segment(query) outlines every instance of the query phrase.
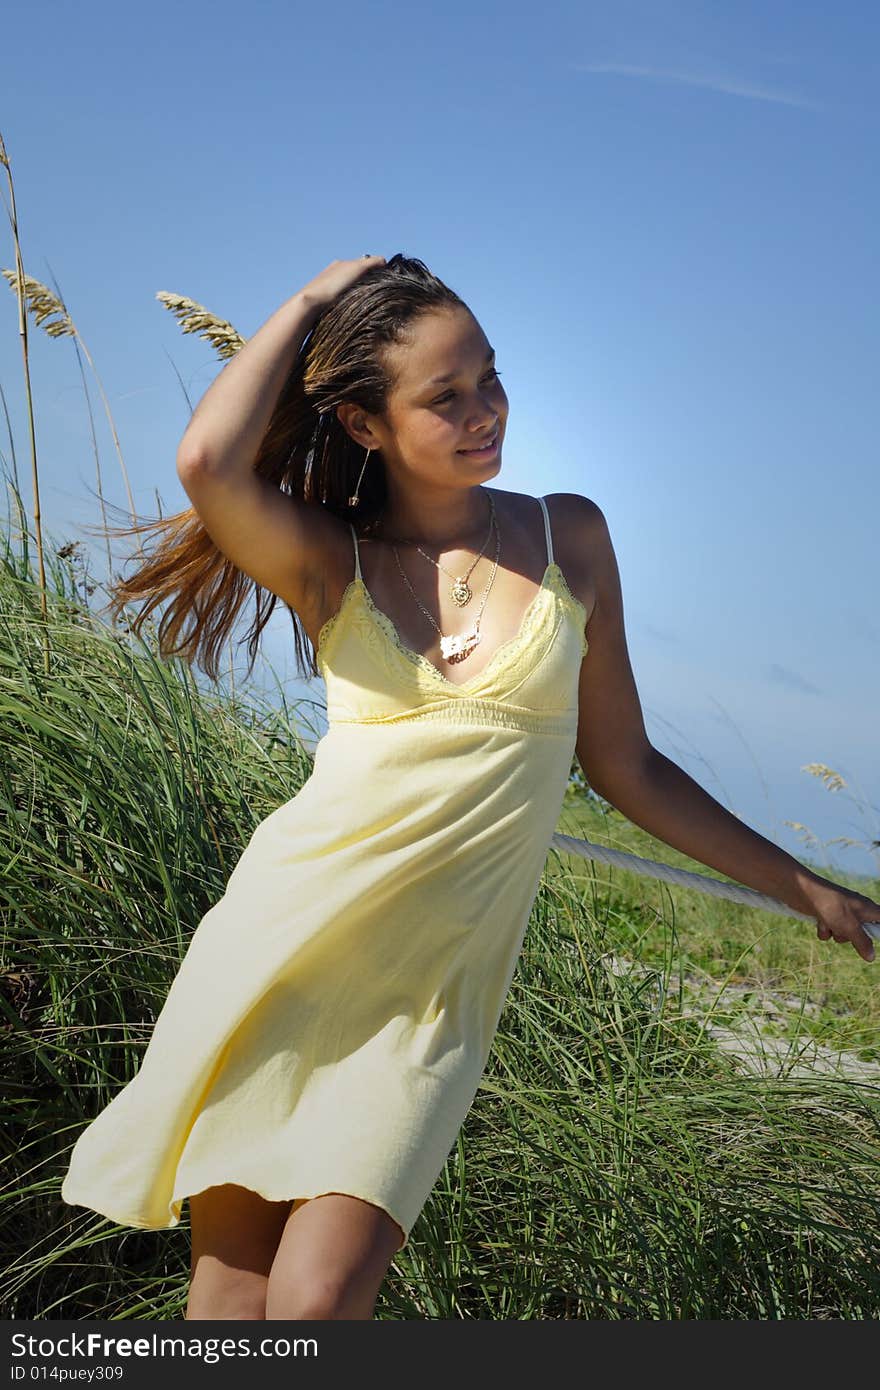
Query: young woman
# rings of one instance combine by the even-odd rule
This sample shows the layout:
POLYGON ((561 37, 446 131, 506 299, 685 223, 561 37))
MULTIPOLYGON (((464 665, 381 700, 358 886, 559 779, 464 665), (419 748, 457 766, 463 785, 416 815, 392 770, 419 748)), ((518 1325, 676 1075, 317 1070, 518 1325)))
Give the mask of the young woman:
POLYGON ((602 509, 580 494, 524 495, 488 486, 499 473, 509 407, 490 342, 468 307, 417 259, 370 257, 333 263, 285 303, 225 367, 197 407, 179 448, 178 471, 194 510, 160 523, 167 535, 155 558, 118 588, 119 607, 132 597, 172 601, 160 629, 160 650, 182 652, 216 675, 218 652, 250 587, 257 586, 255 641, 277 597, 292 610, 298 658, 303 630, 315 651, 310 670, 325 677, 329 726, 304 787, 257 826, 221 896, 197 926, 136 1075, 77 1139, 61 1195, 134 1227, 174 1227, 188 1197, 193 1235, 189 1319, 371 1318, 381 1283, 436 1181, 477 1091, 521 946, 576 753, 590 784, 635 822, 697 859, 816 917, 819 938, 850 942, 866 960, 874 953, 862 923, 880 918, 880 904, 823 879, 740 822, 649 743, 627 653, 618 568, 602 509))

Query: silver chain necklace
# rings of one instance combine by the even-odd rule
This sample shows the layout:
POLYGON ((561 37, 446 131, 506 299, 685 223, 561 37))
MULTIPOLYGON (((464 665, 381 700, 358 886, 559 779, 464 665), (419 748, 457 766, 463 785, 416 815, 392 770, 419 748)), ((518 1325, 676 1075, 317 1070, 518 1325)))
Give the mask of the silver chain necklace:
POLYGON ((440 647, 442 656, 452 663, 457 663, 465 659, 481 641, 480 621, 497 571, 500 551, 500 530, 497 524, 492 496, 488 494, 491 508, 490 533, 493 526, 496 532, 495 556, 492 571, 473 625, 467 632, 459 634, 444 635, 432 616, 420 601, 414 590, 401 565, 397 547, 393 547, 395 558, 402 577, 413 598, 425 616, 440 636, 440 647))

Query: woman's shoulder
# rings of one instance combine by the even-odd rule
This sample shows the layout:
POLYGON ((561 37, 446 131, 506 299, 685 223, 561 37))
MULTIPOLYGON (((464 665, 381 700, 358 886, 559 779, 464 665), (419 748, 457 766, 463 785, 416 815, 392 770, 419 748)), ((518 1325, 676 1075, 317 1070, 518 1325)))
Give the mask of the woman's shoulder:
POLYGON ((486 489, 491 491, 497 496, 519 502, 524 506, 533 508, 541 495, 549 504, 554 500, 558 500, 558 505, 562 507, 567 505, 574 508, 580 507, 589 509, 598 506, 592 499, 584 495, 571 492, 541 493, 530 494, 494 488, 486 489))
POLYGON ((492 489, 509 500, 510 504, 518 506, 522 515, 533 514, 540 495, 546 504, 554 535, 559 531, 561 536, 571 535, 573 542, 584 538, 585 529, 604 525, 604 517, 598 504, 586 495, 569 492, 558 492, 535 495, 492 489))
POLYGON ((584 557, 607 543, 608 531, 606 519, 598 503, 587 495, 570 492, 558 492, 535 495, 491 488, 491 490, 523 527, 531 534, 540 495, 546 505, 556 558, 564 568, 566 557, 576 568, 580 568, 584 557))

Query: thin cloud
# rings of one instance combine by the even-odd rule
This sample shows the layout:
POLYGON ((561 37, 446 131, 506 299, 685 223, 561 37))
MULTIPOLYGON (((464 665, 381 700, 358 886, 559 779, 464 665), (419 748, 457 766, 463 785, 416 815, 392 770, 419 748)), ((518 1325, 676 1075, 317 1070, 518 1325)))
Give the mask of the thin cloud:
POLYGON ((667 629, 662 629, 649 622, 643 620, 639 622, 639 626, 644 633, 658 640, 665 642, 679 642, 680 638, 677 634, 667 629))
POLYGON ((809 682, 797 672, 774 663, 765 668, 766 677, 770 682, 801 693, 811 695, 821 695, 821 691, 809 682))
POLYGON ((639 77, 700 87, 747 99, 776 103, 805 108, 818 109, 814 104, 796 93, 773 88, 761 87, 734 79, 652 67, 615 63, 573 64, 577 71, 633 77, 639 77))

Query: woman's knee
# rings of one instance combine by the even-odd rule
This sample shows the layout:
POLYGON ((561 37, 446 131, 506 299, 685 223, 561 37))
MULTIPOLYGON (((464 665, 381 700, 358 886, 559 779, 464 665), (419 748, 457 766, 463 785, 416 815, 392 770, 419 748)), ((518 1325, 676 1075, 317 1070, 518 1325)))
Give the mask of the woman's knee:
POLYGON ((206 1319, 264 1319, 268 1276, 291 1205, 290 1201, 270 1202, 251 1190, 232 1184, 213 1186, 190 1197, 191 1255, 191 1275, 186 1314, 187 1320, 206 1319))
POLYGON ((370 1318, 378 1292, 374 1280, 366 1281, 355 1278, 339 1278, 316 1271, 310 1274, 303 1271, 297 1283, 286 1282, 279 1286, 277 1281, 267 1288, 264 1317, 268 1320, 333 1320, 370 1318))
POLYGON ((338 1193, 330 1193, 297 1202, 288 1217, 269 1276, 266 1298, 266 1319, 330 1320, 370 1318, 390 1262, 402 1239, 401 1229, 384 1210, 362 1199, 338 1193))
POLYGON ((267 1277, 250 1274, 239 1278, 225 1269, 213 1270, 200 1264, 197 1277, 191 1281, 186 1308, 185 1320, 266 1320, 267 1277))

